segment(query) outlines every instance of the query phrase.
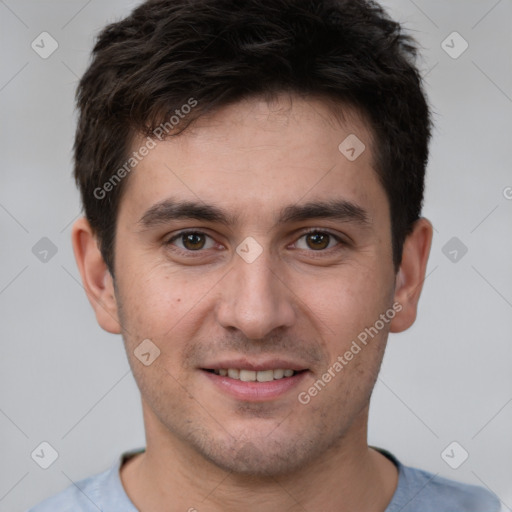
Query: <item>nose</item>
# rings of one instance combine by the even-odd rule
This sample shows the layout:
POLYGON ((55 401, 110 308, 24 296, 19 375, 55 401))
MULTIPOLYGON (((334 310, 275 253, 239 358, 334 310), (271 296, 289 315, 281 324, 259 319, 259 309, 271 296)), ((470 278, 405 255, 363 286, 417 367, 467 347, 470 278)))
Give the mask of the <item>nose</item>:
POLYGON ((233 267, 223 280, 222 290, 216 310, 217 320, 226 330, 235 328, 243 332, 248 339, 255 340, 260 340, 268 336, 276 329, 290 327, 295 322, 296 310, 293 306, 294 295, 286 281, 284 274, 274 269, 266 248, 256 260, 249 263, 235 253, 233 267))

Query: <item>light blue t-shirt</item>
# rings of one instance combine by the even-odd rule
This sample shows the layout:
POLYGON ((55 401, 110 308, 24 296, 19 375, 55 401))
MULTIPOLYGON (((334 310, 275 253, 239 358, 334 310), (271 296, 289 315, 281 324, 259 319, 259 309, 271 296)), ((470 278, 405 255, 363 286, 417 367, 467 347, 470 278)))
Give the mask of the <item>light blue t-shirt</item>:
MULTIPOLYGON (((481 487, 461 483, 437 476, 429 472, 403 465, 389 452, 381 448, 373 447, 391 460, 398 467, 398 484, 392 499, 384 512, 500 512, 500 502, 495 495, 481 487)), ((138 512, 123 488, 119 471, 122 464, 132 456, 143 451, 143 447, 122 454, 109 469, 99 474, 83 479, 56 495, 49 498, 27 511, 29 512, 138 512)))

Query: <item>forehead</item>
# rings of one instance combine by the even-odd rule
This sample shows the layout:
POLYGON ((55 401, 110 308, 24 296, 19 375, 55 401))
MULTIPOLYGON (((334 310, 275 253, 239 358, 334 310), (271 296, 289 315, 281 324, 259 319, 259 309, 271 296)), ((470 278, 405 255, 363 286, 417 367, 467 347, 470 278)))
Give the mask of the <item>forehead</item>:
MULTIPOLYGON (((282 95, 271 102, 256 98, 237 103, 200 118, 179 135, 158 142, 138 164, 129 176, 121 208, 139 212, 169 196, 210 203, 221 203, 232 208, 238 217, 272 210, 273 217, 284 205, 321 198, 331 200, 340 196, 354 203, 366 203, 369 207, 376 206, 375 200, 382 200, 384 194, 374 170, 371 130, 355 110, 346 107, 335 112, 330 104, 320 99, 304 99, 282 95)), ((134 152, 145 139, 137 139, 132 146, 134 152)))

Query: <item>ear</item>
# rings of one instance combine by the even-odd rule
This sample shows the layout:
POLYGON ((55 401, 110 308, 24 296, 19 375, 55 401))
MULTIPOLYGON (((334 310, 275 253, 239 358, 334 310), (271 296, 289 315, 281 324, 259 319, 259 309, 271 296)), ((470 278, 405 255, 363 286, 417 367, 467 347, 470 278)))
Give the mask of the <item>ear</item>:
POLYGON ((394 300, 400 304, 402 308, 390 323, 390 332, 401 332, 409 328, 415 322, 417 311, 417 307, 425 276, 427 264, 431 246, 433 231, 432 225, 426 218, 421 218, 415 222, 412 232, 407 237, 404 243, 402 257, 402 261, 398 272, 396 276, 394 300))
POLYGON ((119 321, 117 304, 115 296, 113 279, 104 261, 98 246, 96 237, 88 221, 82 217, 75 222, 72 229, 72 243, 75 257, 81 276, 83 285, 89 300, 94 310, 99 325, 108 332, 115 334, 121 334, 121 327, 119 321))

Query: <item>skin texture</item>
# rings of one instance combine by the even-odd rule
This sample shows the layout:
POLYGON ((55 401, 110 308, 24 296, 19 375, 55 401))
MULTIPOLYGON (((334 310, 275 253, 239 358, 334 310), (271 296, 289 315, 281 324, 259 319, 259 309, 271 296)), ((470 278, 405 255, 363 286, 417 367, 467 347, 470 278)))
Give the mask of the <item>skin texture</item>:
POLYGON ((387 197, 372 167, 371 136, 366 124, 349 108, 343 109, 344 121, 337 121, 322 98, 302 98, 283 94, 271 101, 255 98, 231 105, 198 121, 179 136, 157 144, 129 176, 119 209, 115 248, 115 285, 102 259, 93 233, 85 219, 78 219, 73 228, 73 246, 85 288, 102 329, 122 334, 133 373, 140 390, 146 431, 146 451, 123 466, 120 476, 128 495, 140 510, 261 511, 275 510, 384 511, 395 490, 398 476, 393 464, 366 444, 369 400, 380 367, 389 332, 401 332, 414 323, 431 243, 432 225, 421 218, 405 242, 401 268, 396 275, 392 265, 390 216, 387 197), (308 369, 298 386, 275 399, 257 402, 235 399, 215 387, 202 368, 233 357, 257 361, 275 358, 290 359, 308 369), (170 220, 147 229, 139 221, 151 206, 170 197, 214 205, 239 218, 231 225, 193 219, 170 220), (277 215, 284 206, 329 199, 345 199, 367 211, 368 225, 353 221, 319 218, 276 224, 277 215), (350 347, 353 340, 396 303, 402 308, 307 405, 299 402, 297 393, 308 390, 350 347), (337 147, 350 134, 355 134, 367 147, 355 161, 349 161, 337 147), (143 339, 149 339, 160 349, 160 356, 147 367, 133 353, 143 339), (247 237, 255 238, 263 252, 250 264, 237 254, 236 247, 247 237), (168 240, 185 228, 204 232, 196 246, 179 237, 167 245, 168 240), (320 249, 305 232, 308 227, 333 234, 320 249))

